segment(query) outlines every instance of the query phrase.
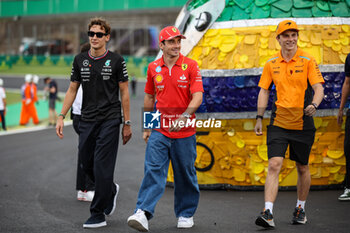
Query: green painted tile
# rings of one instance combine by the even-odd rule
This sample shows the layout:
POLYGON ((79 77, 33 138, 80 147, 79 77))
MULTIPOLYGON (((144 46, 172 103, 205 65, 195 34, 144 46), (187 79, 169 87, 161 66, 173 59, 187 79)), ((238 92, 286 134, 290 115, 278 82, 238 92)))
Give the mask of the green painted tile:
POLYGON ((330 10, 329 6, 328 1, 325 1, 321 0, 323 1, 318 1, 316 2, 316 6, 323 11, 330 11, 330 10))
POLYGON ((246 13, 246 12, 236 5, 232 7, 233 11, 232 12, 231 20, 235 20, 248 19, 250 18, 249 14, 246 13))
POLYGON ((231 19, 233 9, 234 8, 230 6, 225 8, 224 9, 220 16, 216 21, 218 22, 225 21, 230 21, 231 19))
POLYGON ((276 8, 285 12, 289 12, 291 9, 293 5, 293 2, 290 0, 281 0, 279 1, 278 1, 272 4, 272 6, 276 8))
POLYGON ((315 6, 311 8, 312 12, 312 15, 315 17, 330 17, 332 16, 332 12, 330 11, 324 11, 319 8, 320 7, 315 6))
POLYGON ((309 0, 295 0, 293 1, 294 3, 294 8, 310 8, 314 6, 314 2, 309 0))
POLYGON ((245 9, 252 4, 254 0, 234 0, 234 3, 240 7, 241 9, 245 9))
POLYGON ((283 18, 290 17, 291 15, 291 11, 287 12, 280 10, 280 9, 273 6, 271 6, 271 12, 270 14, 272 18, 283 18))
POLYGON ((255 5, 259 7, 260 7, 264 6, 268 4, 269 0, 255 0, 255 5))
POLYGON ((295 17, 308 17, 306 18, 312 17, 312 13, 311 8, 304 8, 298 9, 293 7, 292 10, 292 16, 295 17))
POLYGON ((335 3, 337 2, 332 2, 330 1, 329 3, 331 10, 333 14, 333 16, 340 17, 349 17, 350 15, 350 11, 346 3, 345 2, 341 2, 335 3))
POLYGON ((254 6, 251 13, 251 18, 259 19, 262 18, 268 18, 270 15, 270 9, 268 10, 263 10, 262 8, 255 5, 254 6))

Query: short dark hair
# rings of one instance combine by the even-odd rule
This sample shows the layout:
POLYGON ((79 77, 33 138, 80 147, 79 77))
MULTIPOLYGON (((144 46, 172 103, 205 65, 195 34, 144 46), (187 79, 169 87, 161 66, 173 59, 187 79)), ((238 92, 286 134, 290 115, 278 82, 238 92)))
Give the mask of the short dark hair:
POLYGON ((52 78, 49 77, 47 77, 43 79, 43 80, 45 84, 52 78))
POLYGON ((90 28, 94 25, 100 25, 102 29, 104 29, 106 34, 110 34, 111 30, 111 28, 109 24, 104 18, 98 17, 96 17, 91 19, 89 24, 88 26, 88 30, 90 30, 90 28))

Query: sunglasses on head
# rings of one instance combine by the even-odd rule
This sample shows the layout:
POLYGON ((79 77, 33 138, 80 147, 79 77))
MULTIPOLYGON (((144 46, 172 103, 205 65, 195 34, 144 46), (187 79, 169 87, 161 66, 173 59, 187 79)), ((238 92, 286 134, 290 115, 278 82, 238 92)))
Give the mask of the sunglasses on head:
POLYGON ((109 34, 105 33, 99 32, 88 31, 88 36, 90 37, 94 37, 96 35, 97 38, 103 38, 101 37, 106 36, 109 34))

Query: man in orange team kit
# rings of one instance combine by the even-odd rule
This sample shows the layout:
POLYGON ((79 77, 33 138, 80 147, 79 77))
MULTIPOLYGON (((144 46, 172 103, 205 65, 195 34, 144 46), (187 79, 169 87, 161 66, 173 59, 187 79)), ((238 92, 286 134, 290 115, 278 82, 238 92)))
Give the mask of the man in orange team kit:
POLYGON ((262 123, 263 115, 268 104, 269 94, 273 84, 276 89, 276 94, 274 98, 270 123, 267 128, 268 166, 268 170, 265 185, 265 206, 264 210, 256 220, 255 224, 267 228, 273 228, 275 225, 273 219, 273 204, 277 197, 279 181, 279 175, 288 145, 290 149, 290 159, 295 161, 298 173, 297 190, 297 203, 293 215, 292 224, 305 224, 307 220, 305 213, 305 204, 309 191, 311 180, 308 163, 310 151, 314 141, 315 133, 315 128, 312 116, 316 113, 316 110, 323 98, 323 85, 324 81, 314 58, 297 47, 298 33, 298 28, 295 22, 291 20, 285 20, 279 23, 276 33, 278 41, 281 47, 281 51, 268 61, 265 65, 260 79, 259 86, 261 89, 258 96, 258 106, 256 120, 255 133, 262 136, 262 123))
POLYGON ((25 84, 21 86, 22 102, 22 106, 20 118, 20 125, 26 125, 29 121, 30 118, 32 118, 34 124, 38 124, 39 122, 36 109, 34 104, 37 100, 36 93, 32 85, 33 77, 30 73, 25 76, 25 84))

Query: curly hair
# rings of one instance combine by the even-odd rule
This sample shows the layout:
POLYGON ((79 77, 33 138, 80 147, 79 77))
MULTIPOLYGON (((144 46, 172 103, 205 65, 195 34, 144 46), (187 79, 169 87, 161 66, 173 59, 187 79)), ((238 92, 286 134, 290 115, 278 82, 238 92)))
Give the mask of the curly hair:
POLYGON ((96 17, 91 19, 89 24, 88 26, 88 30, 90 30, 90 28, 94 25, 100 25, 102 29, 106 30, 105 31, 105 33, 110 34, 111 28, 108 22, 103 18, 99 17, 96 17))

